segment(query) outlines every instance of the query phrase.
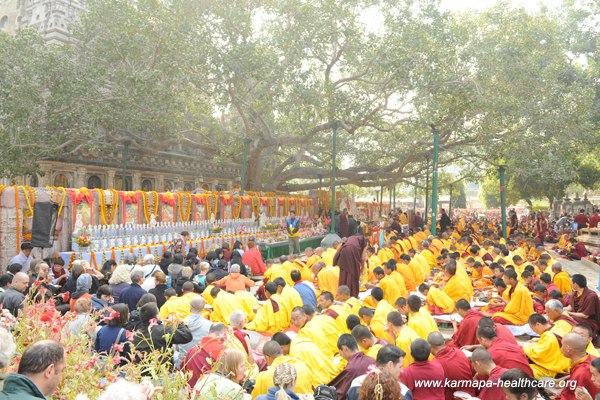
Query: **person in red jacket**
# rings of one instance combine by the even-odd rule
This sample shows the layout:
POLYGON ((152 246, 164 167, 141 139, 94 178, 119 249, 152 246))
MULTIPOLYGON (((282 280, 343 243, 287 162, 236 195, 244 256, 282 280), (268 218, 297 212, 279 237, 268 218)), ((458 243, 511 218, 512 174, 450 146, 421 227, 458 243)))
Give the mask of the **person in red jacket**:
POLYGON ((253 276, 263 276, 266 269, 265 263, 263 261, 261 252, 257 249, 254 241, 249 241, 247 245, 248 249, 243 253, 242 258, 243 263, 247 266, 251 268, 253 276))

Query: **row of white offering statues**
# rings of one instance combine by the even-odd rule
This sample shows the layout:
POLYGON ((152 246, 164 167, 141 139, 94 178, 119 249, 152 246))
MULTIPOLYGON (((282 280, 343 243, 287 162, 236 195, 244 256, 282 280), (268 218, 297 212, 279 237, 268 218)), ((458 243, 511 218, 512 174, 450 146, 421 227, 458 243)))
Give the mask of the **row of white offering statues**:
POLYGON ((190 241, 215 236, 224 236, 240 234, 252 234, 285 226, 285 219, 277 217, 267 217, 263 215, 257 220, 253 219, 234 219, 207 221, 175 222, 157 222, 153 214, 149 224, 135 224, 131 223, 114 225, 84 225, 81 216, 77 215, 73 236, 72 247, 74 251, 104 251, 116 248, 143 245, 151 245, 171 242, 185 231, 189 233, 190 241), (90 242, 89 246, 82 246, 76 243, 78 238, 84 234, 90 242))

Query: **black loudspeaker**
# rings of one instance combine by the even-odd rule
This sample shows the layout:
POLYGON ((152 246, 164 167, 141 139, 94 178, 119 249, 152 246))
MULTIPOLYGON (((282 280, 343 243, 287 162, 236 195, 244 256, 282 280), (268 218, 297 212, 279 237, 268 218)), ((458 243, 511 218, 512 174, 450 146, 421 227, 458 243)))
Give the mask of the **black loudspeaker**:
POLYGON ((31 243, 33 247, 46 248, 52 248, 54 241, 54 233, 57 222, 58 211, 58 207, 56 204, 48 202, 36 202, 34 205, 34 209, 32 223, 32 234, 31 243))

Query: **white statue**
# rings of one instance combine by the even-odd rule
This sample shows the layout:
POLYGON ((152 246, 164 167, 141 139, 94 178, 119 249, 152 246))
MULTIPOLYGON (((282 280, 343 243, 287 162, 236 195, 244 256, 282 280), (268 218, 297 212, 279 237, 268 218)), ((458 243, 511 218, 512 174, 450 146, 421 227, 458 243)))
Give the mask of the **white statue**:
POLYGON ((76 217, 75 226, 75 230, 74 234, 78 234, 84 227, 83 219, 81 214, 77 212, 76 217))

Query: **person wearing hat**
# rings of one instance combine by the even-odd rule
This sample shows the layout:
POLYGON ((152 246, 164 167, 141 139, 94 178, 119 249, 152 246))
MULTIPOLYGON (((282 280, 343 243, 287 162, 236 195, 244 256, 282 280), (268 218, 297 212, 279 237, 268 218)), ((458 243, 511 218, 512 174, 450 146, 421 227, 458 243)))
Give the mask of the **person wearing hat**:
POLYGON ((91 298, 91 294, 89 292, 91 288, 92 284, 92 275, 85 273, 80 275, 77 279, 76 284, 76 291, 71 295, 70 302, 70 311, 74 311, 74 306, 76 301, 81 298, 91 298))
POLYGON ((21 272, 28 273, 30 267, 30 263, 32 259, 31 253, 33 248, 30 242, 23 242, 20 247, 21 250, 20 253, 11 259, 8 264, 21 264, 22 268, 21 272))

